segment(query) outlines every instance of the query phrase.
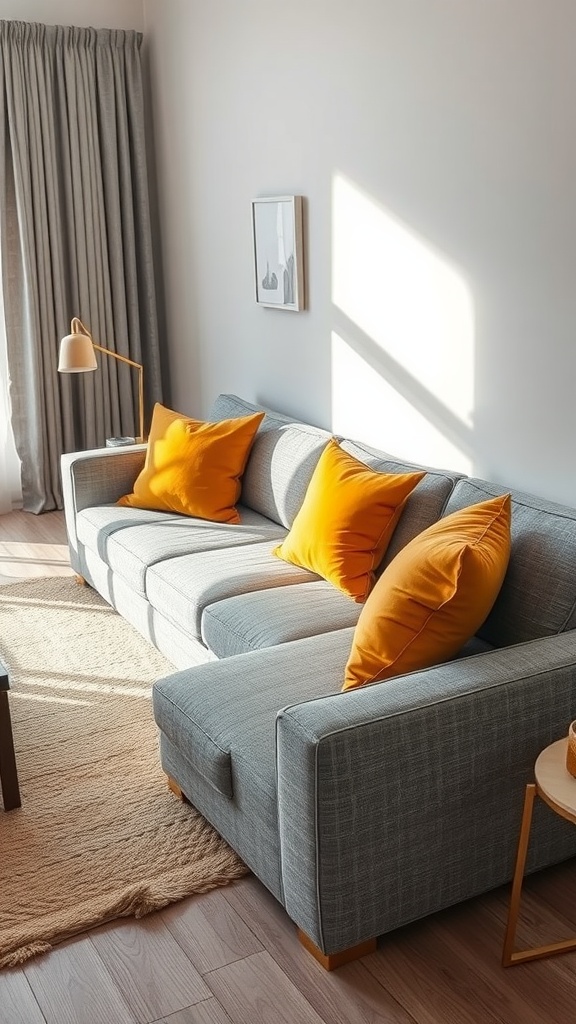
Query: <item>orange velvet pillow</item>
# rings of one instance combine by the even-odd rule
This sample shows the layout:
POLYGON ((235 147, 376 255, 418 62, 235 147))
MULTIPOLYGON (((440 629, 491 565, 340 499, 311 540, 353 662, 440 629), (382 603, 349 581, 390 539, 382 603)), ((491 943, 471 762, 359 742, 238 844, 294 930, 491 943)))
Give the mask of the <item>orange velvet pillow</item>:
POLYGON ((465 508, 443 518, 417 536, 398 553, 381 575, 361 612, 355 631, 342 689, 346 690, 440 663, 453 657, 476 632, 485 620, 499 592, 509 560, 511 507, 510 495, 504 495, 465 508))
POLYGON ((317 573, 360 604, 365 600, 374 582, 374 570, 382 559, 407 496, 424 476, 424 472, 405 474, 387 474, 375 471, 341 449, 335 440, 331 439, 322 453, 307 489, 303 503, 286 538, 273 552, 283 560, 317 573))
POLYGON ((257 429, 264 416, 264 412, 214 423, 200 421, 184 416, 157 403, 154 407, 144 468, 135 481, 133 493, 119 498, 118 505, 174 512, 219 522, 240 523, 240 518, 235 506, 240 494, 240 482, 257 429))

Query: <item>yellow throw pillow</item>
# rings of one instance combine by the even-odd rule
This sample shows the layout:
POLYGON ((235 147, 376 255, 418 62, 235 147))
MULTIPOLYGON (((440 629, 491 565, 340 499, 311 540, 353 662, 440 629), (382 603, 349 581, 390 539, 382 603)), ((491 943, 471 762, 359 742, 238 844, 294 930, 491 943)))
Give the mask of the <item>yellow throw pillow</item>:
POLYGON ((331 439, 322 453, 309 484, 301 507, 286 538, 273 552, 283 560, 317 573, 360 604, 365 600, 374 582, 374 571, 384 555, 406 498, 424 476, 424 472, 407 474, 386 474, 373 470, 341 449, 335 440, 331 439))
POLYGON ((154 407, 144 468, 135 481, 133 493, 119 498, 117 505, 174 512, 219 522, 240 523, 240 518, 235 506, 240 494, 240 482, 257 429, 264 416, 263 412, 244 417, 225 420, 214 423, 200 421, 184 416, 157 403, 154 407))
POLYGON ((377 582, 360 615, 355 631, 342 689, 346 690, 440 663, 453 657, 481 626, 491 609, 502 585, 510 554, 511 501, 509 493, 468 507, 444 517, 417 536, 396 555, 377 582))

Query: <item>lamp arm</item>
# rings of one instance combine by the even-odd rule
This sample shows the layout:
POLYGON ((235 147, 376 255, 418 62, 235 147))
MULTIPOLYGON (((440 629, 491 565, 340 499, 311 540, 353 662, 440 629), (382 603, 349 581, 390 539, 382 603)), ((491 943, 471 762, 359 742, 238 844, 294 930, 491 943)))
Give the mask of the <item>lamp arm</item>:
POLYGON ((79 318, 74 317, 71 322, 71 334, 83 332, 90 340, 94 348, 98 351, 117 360, 134 367, 138 370, 139 415, 139 437, 137 441, 142 442, 145 440, 144 429, 144 399, 143 376, 143 365, 96 343, 93 338, 91 333, 79 318))

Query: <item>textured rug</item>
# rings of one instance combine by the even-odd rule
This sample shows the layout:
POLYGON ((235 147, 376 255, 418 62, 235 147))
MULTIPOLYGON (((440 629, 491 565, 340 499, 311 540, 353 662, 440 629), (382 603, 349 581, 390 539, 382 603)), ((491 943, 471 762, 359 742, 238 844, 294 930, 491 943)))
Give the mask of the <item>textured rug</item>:
POLYGON ((112 919, 130 915, 141 916, 194 893, 205 892, 248 873, 245 866, 198 812, 169 793, 159 760, 156 728, 151 709, 151 682, 176 670, 90 588, 80 586, 71 578, 61 577, 29 581, 0 588, 0 658, 10 671, 10 705, 23 807, 7 813, 0 810, 0 967, 15 966, 60 941, 112 919))

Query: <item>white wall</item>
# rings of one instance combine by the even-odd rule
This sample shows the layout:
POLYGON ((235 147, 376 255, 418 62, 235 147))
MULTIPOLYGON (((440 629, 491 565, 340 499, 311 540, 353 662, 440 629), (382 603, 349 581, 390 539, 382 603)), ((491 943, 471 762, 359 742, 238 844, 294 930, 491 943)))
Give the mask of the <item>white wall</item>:
POLYGON ((217 392, 230 390, 413 458, 466 469, 500 482, 576 504, 575 446, 576 316, 576 63, 574 53, 576 7, 571 0, 297 0, 287 6, 264 0, 143 0, 152 71, 174 407, 203 416, 217 392), (250 202, 254 195, 296 193, 306 196, 308 311, 297 313, 263 309, 254 302, 250 202))
POLYGON ((0 20, 17 20, 47 24, 73 25, 83 27, 144 30, 142 0, 0 0, 0 20))

